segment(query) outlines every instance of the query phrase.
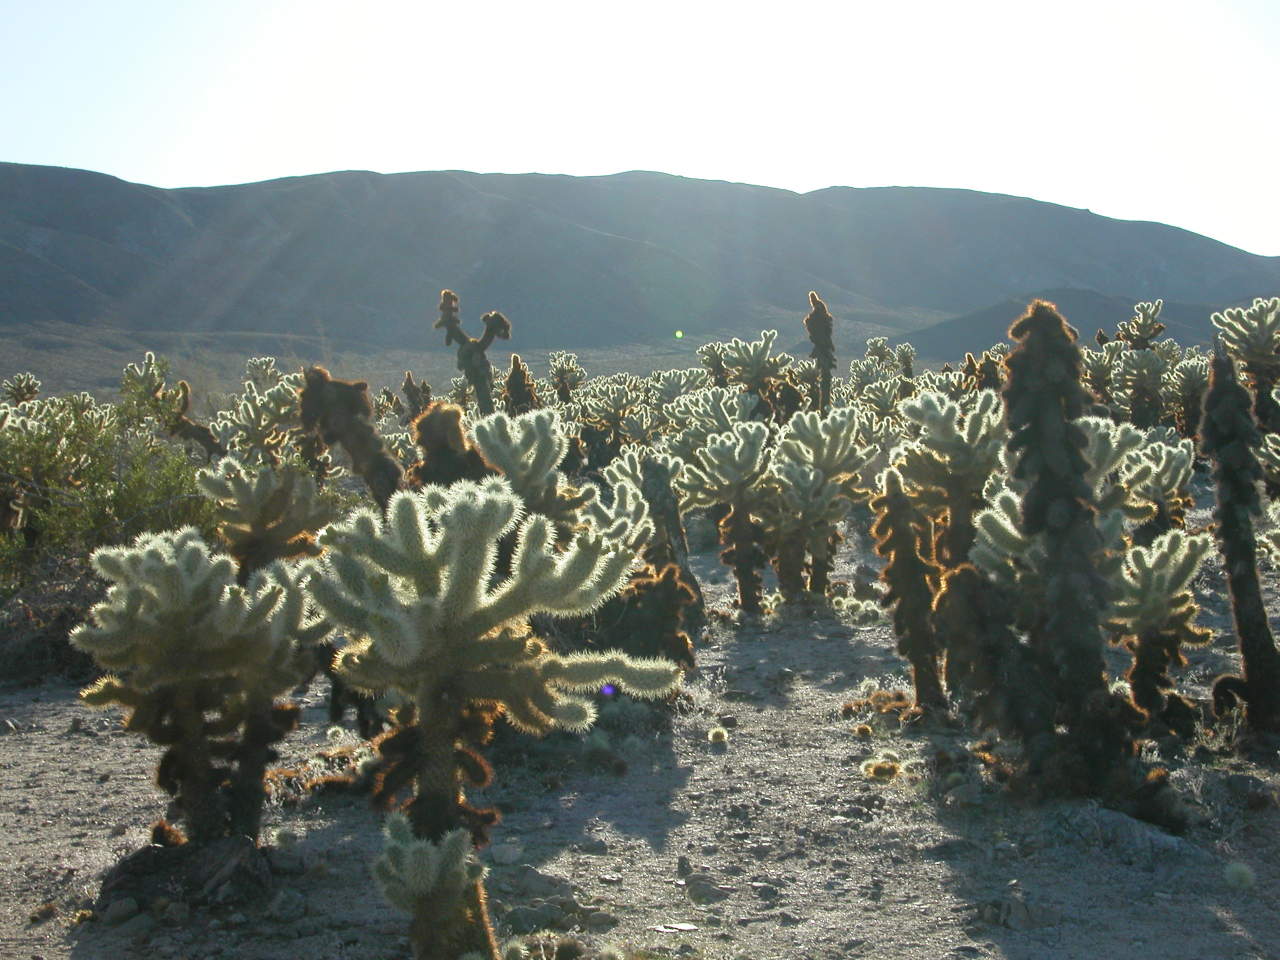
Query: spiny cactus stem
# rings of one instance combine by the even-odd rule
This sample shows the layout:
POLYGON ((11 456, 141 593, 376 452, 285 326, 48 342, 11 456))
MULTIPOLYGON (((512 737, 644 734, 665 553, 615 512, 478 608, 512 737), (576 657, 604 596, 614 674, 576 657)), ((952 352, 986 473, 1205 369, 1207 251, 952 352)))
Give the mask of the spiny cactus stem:
MULTIPOLYGON (((170 749, 176 763, 178 788, 176 799, 183 812, 189 839, 198 844, 211 842, 223 836, 225 831, 224 814, 217 789, 217 775, 214 769, 204 712, 201 708, 199 693, 193 689, 176 690, 171 697, 172 721, 178 733, 177 741, 170 749)), ((160 710, 156 728, 165 724, 160 710)))
MULTIPOLYGON (((416 794, 407 811, 415 836, 438 842, 451 830, 471 828, 458 814, 464 799, 461 774, 455 758, 460 736, 461 704, 449 691, 445 683, 433 682, 423 686, 415 697, 421 748, 416 765, 416 794)), ((481 879, 469 885, 457 923, 441 930, 439 912, 427 909, 416 910, 410 926, 410 938, 416 960, 452 960, 473 950, 489 960, 499 960, 498 946, 487 906, 487 899, 481 879)))
POLYGON ((758 568, 763 560, 763 553, 757 542, 759 535, 757 527, 745 505, 734 503, 720 524, 721 539, 726 548, 721 557, 732 566, 738 588, 740 608, 749 613, 761 613, 762 580, 758 568))

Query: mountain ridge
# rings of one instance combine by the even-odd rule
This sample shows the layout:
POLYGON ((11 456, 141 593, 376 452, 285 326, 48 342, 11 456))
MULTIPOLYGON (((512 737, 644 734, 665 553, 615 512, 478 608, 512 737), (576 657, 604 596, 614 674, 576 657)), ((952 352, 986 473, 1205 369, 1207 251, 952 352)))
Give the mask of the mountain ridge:
POLYGON ((837 319, 837 340, 853 346, 869 335, 908 336, 1006 304, 1045 290, 1093 291, 1099 316, 1068 317, 1081 329, 1115 325, 1115 301, 1164 298, 1165 302, 1220 307, 1280 292, 1280 258, 1252 254, 1190 231, 1149 221, 1126 221, 1025 197, 940 187, 827 187, 806 193, 637 170, 595 177, 431 171, 391 174, 345 170, 223 186, 159 188, 89 171, 0 162, 0 328, 20 337, 50 322, 126 331, 247 332, 309 337, 344 345, 436 347, 433 319, 440 288, 459 291, 465 325, 489 309, 502 309, 514 322, 513 346, 579 348, 667 342, 677 329, 693 337, 752 336, 762 327, 799 323, 810 288, 824 296, 837 319))

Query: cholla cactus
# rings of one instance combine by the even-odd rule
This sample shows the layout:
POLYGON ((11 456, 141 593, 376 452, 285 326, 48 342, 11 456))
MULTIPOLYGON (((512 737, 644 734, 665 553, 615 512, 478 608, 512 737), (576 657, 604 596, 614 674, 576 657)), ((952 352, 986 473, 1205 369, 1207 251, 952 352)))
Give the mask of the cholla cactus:
POLYGON ((773 460, 770 485, 776 496, 767 523, 784 595, 793 600, 799 572, 807 552, 809 572, 808 592, 821 596, 826 592, 834 553, 840 539, 836 526, 863 495, 859 490, 860 476, 876 451, 866 443, 865 425, 857 408, 835 408, 825 418, 812 411, 795 414, 781 432, 773 460))
MULTIPOLYGON (((384 517, 366 508, 328 529, 320 538, 331 550, 315 569, 312 593, 326 615, 355 638, 336 661, 338 673, 361 690, 399 689, 414 701, 417 721, 380 745, 388 765, 377 794, 384 803, 412 783, 417 793, 406 809, 415 837, 440 845, 454 830, 467 829, 476 843, 483 843, 498 814, 468 806, 463 785, 488 783, 491 770, 477 751, 488 739, 494 719, 503 714, 518 729, 539 735, 557 727, 577 732, 588 728, 595 717, 592 703, 578 695, 612 681, 636 696, 655 697, 670 691, 680 678, 675 664, 599 654, 556 655, 529 633, 528 617, 534 613, 579 614, 592 610, 620 588, 637 559, 628 523, 620 519, 607 529, 589 526, 557 550, 551 520, 536 515, 523 520, 520 501, 505 480, 493 478, 479 485, 467 482, 396 494, 384 517), (517 540, 510 579, 492 583, 499 540, 513 532, 517 540)), ((491 958, 496 948, 478 880, 467 889, 456 923, 459 950, 476 950, 491 958)), ((429 904, 417 902, 412 927, 416 957, 437 956, 429 904)))
POLYGON ((917 710, 924 711, 947 708, 939 672, 940 647, 929 617, 941 570, 921 554, 929 545, 928 522, 904 492, 901 474, 891 468, 884 475, 881 492, 872 501, 871 507, 879 516, 871 531, 876 538, 876 550, 887 562, 881 577, 887 589, 882 602, 894 608, 894 628, 899 638, 898 651, 911 665, 917 710))
POLYGON ((1211 321, 1220 332, 1220 338, 1228 354, 1243 364, 1253 396, 1253 413, 1265 432, 1280 432, 1280 407, 1270 396, 1280 377, 1280 296, 1266 300, 1257 297, 1249 308, 1232 308, 1212 315, 1211 321))
POLYGON ((31 372, 21 372, 8 379, 4 380, 0 385, 0 389, 9 403, 15 406, 36 399, 39 393, 41 383, 31 372))
POLYGON ((451 831, 438 842, 416 837, 407 817, 397 811, 388 815, 384 826, 385 848, 373 865, 373 875, 384 898, 394 907, 412 916, 415 929, 411 940, 433 942, 440 957, 455 958, 468 947, 467 894, 481 885, 487 869, 476 859, 468 831, 461 829, 451 831))
POLYGON ((319 555, 320 551, 313 534, 334 518, 331 508, 320 501, 314 480, 288 468, 278 472, 267 466, 260 467, 254 475, 234 457, 225 457, 213 467, 197 472, 197 482, 203 492, 217 503, 217 517, 220 536, 238 565, 238 583, 245 584, 253 573, 275 560, 319 555))
POLYGON ((1147 429, 1162 422, 1165 414, 1164 410, 1162 385, 1168 370, 1166 360, 1155 350, 1134 348, 1122 353, 1113 375, 1112 392, 1114 407, 1131 423, 1140 429, 1147 429))
POLYGON ((1084 384, 1099 403, 1108 404, 1112 403, 1112 386, 1114 374, 1126 346, 1121 341, 1111 341, 1100 345, 1101 349, 1096 351, 1086 347, 1081 349, 1081 359, 1082 375, 1084 384))
POLYGON ((580 488, 569 485, 558 469, 569 448, 569 439, 560 428, 559 414, 556 410, 542 409, 516 417, 497 413, 477 422, 472 429, 475 445, 486 462, 505 477, 528 511, 552 519, 560 536, 567 535, 580 521, 580 511, 596 497, 596 489, 588 485, 580 488))
POLYGON ((792 358, 785 353, 773 354, 772 349, 777 336, 777 330, 764 330, 756 341, 746 342, 737 337, 724 346, 723 361, 727 374, 728 382, 742 385, 744 389, 767 401, 777 379, 792 362, 792 358))
POLYGON ((347 452, 354 469, 365 481, 376 501, 384 506, 391 494, 403 484, 403 469, 397 459, 389 453, 373 425, 374 410, 365 381, 348 381, 333 377, 324 367, 309 367, 304 374, 304 386, 300 395, 300 426, 305 433, 314 435, 325 445, 341 444, 347 452))
POLYGON ((748 422, 760 402, 755 395, 712 386, 680 397, 664 409, 664 419, 680 428, 665 437, 658 448, 685 463, 691 462, 713 436, 732 431, 737 424, 748 422))
POLYGON ((725 362, 727 346, 724 342, 712 341, 698 348, 697 354, 707 372, 713 386, 719 388, 727 388, 729 384, 729 372, 725 362))
POLYGON ((1116 340, 1127 344, 1131 351, 1146 351, 1152 348, 1156 339, 1165 329, 1165 325, 1158 320, 1163 304, 1161 299, 1154 302, 1142 302, 1135 305, 1135 316, 1128 321, 1120 323, 1117 328, 1116 340))
POLYGON ((689 369, 679 369, 657 372, 649 378, 655 401, 661 407, 671 404, 680 397, 711 385, 710 377, 705 370, 694 368, 689 369))
POLYGON ((442 290, 439 307, 440 315, 433 327, 446 331, 445 346, 457 344, 457 366, 474 390, 478 410, 483 417, 493 412, 493 371, 485 353, 496 338, 509 339, 512 325, 500 312, 492 311, 481 318, 485 333, 479 338, 473 338, 462 331, 457 296, 452 290, 442 290))
POLYGON ((166 387, 167 363, 158 361, 154 353, 148 351, 141 366, 131 363, 124 368, 120 390, 122 396, 134 419, 140 420, 147 414, 154 416, 164 427, 169 434, 198 444, 205 452, 210 461, 227 453, 227 449, 213 434, 208 427, 191 420, 188 416, 191 401, 189 384, 183 379, 172 389, 166 387))
POLYGON ((1194 504, 1189 488, 1194 462, 1194 450, 1191 439, 1184 439, 1176 444, 1150 440, 1132 457, 1150 464, 1150 472, 1127 471, 1128 475, 1123 481, 1132 491, 1135 497, 1154 506, 1156 512, 1133 533, 1134 544, 1148 547, 1157 536, 1185 527, 1186 512, 1194 504))
POLYGON ((1170 368, 1162 384, 1163 399, 1166 407, 1172 411, 1174 424, 1181 435, 1186 438, 1194 438, 1198 436, 1205 394, 1208 388, 1209 362, 1207 356, 1189 351, 1185 356, 1170 368))
POLYGON ((643 401, 642 382, 630 374, 616 374, 609 377, 597 378, 577 394, 578 419, 583 427, 582 435, 589 448, 589 464, 595 467, 602 467, 616 457, 625 443, 629 418, 636 414, 643 401))
POLYGON ((229 410, 222 412, 209 427, 222 446, 247 460, 274 465, 280 464, 283 451, 300 430, 300 394, 304 381, 301 372, 278 377, 277 383, 261 391, 252 379, 245 381, 243 394, 234 401, 229 410))
POLYGON ((760 543, 762 536, 760 525, 752 516, 768 466, 769 458, 766 444, 770 435, 770 428, 761 423, 736 423, 730 432, 714 435, 696 455, 696 462, 687 463, 678 483, 686 508, 709 507, 729 507, 719 525, 721 541, 725 548, 721 555, 722 559, 733 568, 738 588, 740 606, 744 611, 759 612, 761 608, 761 581, 759 570, 765 559, 760 543))
POLYGON ((1135 547, 1128 552, 1108 614, 1108 627, 1118 635, 1135 657, 1127 676, 1135 703, 1152 719, 1159 720, 1185 737, 1191 736, 1199 714, 1189 702, 1171 692, 1175 684, 1169 675, 1170 667, 1187 664, 1180 647, 1185 644, 1200 645, 1210 640, 1211 632, 1193 624, 1199 609, 1190 584, 1213 543, 1207 534, 1188 535, 1182 530, 1173 530, 1157 538, 1149 548, 1135 547))
POLYGON ((831 385, 836 363, 833 335, 834 321, 830 314, 826 305, 816 292, 809 291, 810 312, 804 319, 805 328, 813 345, 811 356, 815 363, 818 373, 818 399, 817 408, 819 413, 825 414, 830 406, 831 398, 831 385))
POLYGON ((406 371, 401 386, 401 390, 407 402, 400 414, 402 424, 406 424, 412 421, 424 411, 432 401, 432 387, 426 380, 416 381, 411 371, 406 371))
POLYGON ((266 391, 280 383, 285 375, 276 368, 276 359, 270 356, 250 358, 246 361, 245 380, 252 383, 257 388, 262 391, 266 391))
POLYGON ((1217 537, 1224 561, 1243 670, 1239 676, 1220 676, 1213 686, 1214 708, 1220 716, 1238 700, 1245 704, 1248 723, 1259 730, 1280 729, 1280 658, 1266 613, 1256 563, 1256 546, 1252 517, 1261 513, 1258 485, 1263 475, 1253 451, 1259 440, 1258 426, 1250 412, 1247 391, 1239 384, 1233 362, 1219 340, 1213 359, 1201 433, 1201 450, 1214 461, 1214 477, 1217 490, 1217 537))
POLYGON ((504 385, 503 400, 507 413, 514 416, 542 407, 533 378, 528 367, 518 355, 512 353, 510 368, 504 385))
POLYGON ((928 514, 946 522, 931 552, 940 563, 953 568, 966 561, 974 538, 973 515, 983 504, 983 490, 999 462, 1007 437, 998 396, 991 390, 977 392, 976 399, 966 414, 957 403, 934 391, 922 391, 900 405, 899 411, 909 421, 920 426, 918 438, 895 448, 889 456, 922 509, 928 514))
POLYGON ((573 392, 587 380, 587 374, 580 364, 576 354, 563 351, 552 351, 548 356, 549 376, 559 400, 563 403, 569 403, 573 398, 573 392))
POLYGON ((257 836, 262 800, 262 765, 245 761, 250 754, 261 760, 270 756, 270 744, 282 738, 298 722, 296 705, 272 705, 262 725, 251 727, 255 702, 286 693, 304 676, 311 656, 304 649, 327 633, 328 626, 308 619, 305 599, 294 571, 278 563, 239 587, 231 557, 211 554, 195 529, 140 536, 130 547, 103 548, 93 553, 93 567, 111 583, 104 601, 91 608, 89 620, 71 632, 70 641, 112 672, 81 692, 81 700, 93 707, 121 704, 130 711, 127 727, 168 748, 160 761, 158 783, 174 796, 194 842, 208 842, 228 834, 257 836), (219 758, 237 758, 235 771, 219 766, 219 758))
MULTIPOLYGON (((974 392, 985 390, 999 390, 1002 383, 1001 363, 1003 352, 991 348, 983 353, 981 359, 975 358, 973 354, 967 352, 961 373, 966 390, 974 392)), ((1001 343, 1000 347, 1007 347, 1001 343)))
MULTIPOLYGON (((1088 473, 1091 465, 1085 455, 1088 438, 1076 421, 1084 411, 1088 395, 1080 383, 1080 356, 1074 333, 1051 304, 1037 300, 1009 331, 1017 346, 1005 362, 1010 373, 1005 395, 1013 478, 1028 483, 1019 508, 1017 536, 1043 545, 1035 566, 1042 584, 1042 601, 1034 610, 1026 608, 1029 643, 1040 677, 1011 678, 1011 683, 1047 684, 1058 704, 1058 721, 1066 728, 1055 752, 1069 787, 1100 790, 1134 752, 1130 726, 1138 720, 1137 711, 1109 691, 1104 680, 1101 623, 1109 599, 1107 577, 1098 567, 1105 550, 1088 473)), ((1044 755, 1032 758, 1034 766, 1050 759, 1044 755)), ((978 544, 971 555, 979 559, 978 544)))

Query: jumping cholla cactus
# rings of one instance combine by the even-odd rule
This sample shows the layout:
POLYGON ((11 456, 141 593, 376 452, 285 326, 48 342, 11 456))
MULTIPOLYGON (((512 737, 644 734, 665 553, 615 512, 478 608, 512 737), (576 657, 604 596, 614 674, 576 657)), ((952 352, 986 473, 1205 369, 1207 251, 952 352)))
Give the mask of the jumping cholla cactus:
POLYGON ((553 351, 548 355, 549 375, 559 401, 566 404, 572 400, 574 391, 584 383, 587 378, 586 372, 580 365, 576 354, 563 351, 553 351))
POLYGON ((1117 328, 1117 340, 1127 343, 1132 351, 1143 351, 1151 349, 1156 339, 1165 330, 1165 325, 1158 320, 1163 304, 1162 300, 1158 299, 1154 302, 1141 302, 1134 306, 1135 316, 1128 321, 1120 323, 1117 328))
POLYGON ((1257 730, 1280 730, 1280 658, 1264 605, 1257 567, 1253 517, 1262 513, 1258 487, 1263 473, 1253 452, 1259 444, 1259 428, 1249 409, 1248 393, 1237 379, 1235 366, 1219 340, 1214 353, 1201 433, 1201 450, 1215 462, 1217 540, 1224 559, 1235 628, 1242 664, 1240 676, 1222 675, 1213 685, 1214 710, 1220 716, 1238 702, 1244 703, 1248 723, 1257 730))
POLYGON ((865 498, 859 489, 861 473, 876 452, 866 444, 863 418, 855 407, 836 408, 824 417, 813 411, 796 413, 782 430, 771 462, 769 485, 775 495, 770 507, 763 510, 784 596, 795 600, 799 587, 814 595, 825 596, 834 552, 840 540, 837 527, 857 501, 865 498), (808 554, 809 582, 801 588, 800 574, 808 554))
POLYGON ((104 601, 92 607, 88 621, 71 631, 70 642, 112 672, 80 692, 82 701, 95 708, 119 703, 130 711, 126 726, 167 748, 159 767, 158 784, 174 796, 192 842, 205 843, 231 834, 257 837, 262 805, 262 771, 273 744, 297 724, 297 706, 276 703, 263 725, 252 725, 254 702, 286 694, 307 671, 311 657, 306 648, 328 632, 328 626, 310 619, 297 572, 278 562, 240 586, 235 583, 235 565, 229 556, 212 554, 195 529, 186 529, 138 537, 131 546, 98 549, 92 556, 93 568, 111 584, 104 601), (226 758, 235 758, 235 769, 222 765, 226 758), (262 762, 245 763, 249 754, 262 762))
POLYGON ((31 372, 21 372, 8 379, 4 380, 0 387, 7 401, 14 406, 36 399, 39 393, 41 383, 31 372))
POLYGON ((1175 684, 1169 674, 1170 667, 1187 664, 1180 648, 1184 645, 1204 645, 1211 637, 1211 632, 1193 624, 1199 609, 1190 585, 1213 542, 1208 534, 1187 535, 1184 531, 1174 530, 1159 536, 1149 548, 1136 547, 1128 551, 1107 616, 1107 625, 1133 654, 1133 663, 1127 674, 1134 702, 1153 720, 1158 720, 1185 737, 1192 736, 1199 713, 1190 702, 1171 692, 1175 684))
POLYGON ((332 508, 320 501, 314 480, 294 469, 275 470, 268 466, 261 466, 253 476, 247 467, 233 457, 225 457, 213 467, 197 472, 197 483, 202 491, 217 503, 216 515, 220 536, 238 565, 238 582, 244 585, 253 573, 275 560, 318 555, 321 551, 314 538, 314 533, 334 518, 332 508))
POLYGON ((514 418, 499 412, 476 422, 472 429, 475 445, 487 463, 503 475, 528 512, 551 518, 560 537, 568 535, 579 522, 582 508, 595 499, 596 489, 588 485, 579 488, 571 486, 557 468, 568 452, 569 438, 561 429, 558 411, 541 409, 514 418))
POLYGON ((658 449, 686 463, 690 463, 713 436, 732 431, 736 424, 748 422, 759 403, 758 398, 752 394, 719 387, 709 387, 682 396, 664 408, 664 418, 679 428, 662 439, 658 449))
POLYGON ((303 373, 299 372, 277 377, 275 384, 261 390, 254 379, 245 380, 243 393, 210 424, 210 429, 222 446, 245 459, 260 463, 279 464, 286 446, 297 439, 300 428, 300 392, 304 385, 303 373))
POLYGON ((226 447, 218 441, 208 427, 188 418, 191 400, 190 385, 182 379, 173 389, 166 386, 168 363, 157 359, 156 355, 148 351, 141 366, 131 363, 124 368, 120 389, 123 405, 131 418, 140 422, 147 415, 153 416, 169 434, 198 444, 205 452, 210 461, 227 453, 226 447))
POLYGON ((757 340, 749 342, 736 338, 724 345, 723 362, 729 383, 736 383, 767 402, 777 380, 794 359, 785 353, 773 354, 772 349, 777 336, 777 330, 764 330, 757 340))
POLYGON ((818 372, 818 397, 817 408, 819 413, 826 413, 831 403, 831 386, 836 364, 835 348, 833 338, 834 321, 825 303, 816 292, 809 291, 810 311, 804 320, 805 328, 813 345, 811 356, 818 372))
POLYGON ((762 485, 769 464, 769 453, 766 445, 770 435, 770 427, 760 423, 736 423, 730 432, 712 436, 697 453, 695 461, 686 463, 685 469, 677 482, 687 509, 702 507, 729 508, 719 525, 721 541, 725 548, 721 555, 722 560, 733 568, 737 583, 740 607, 746 612, 761 612, 761 582, 759 570, 766 559, 760 545, 762 532, 752 513, 760 504, 762 485))
POLYGON ((1174 422, 1179 433, 1186 438, 1198 437, 1205 393, 1208 387, 1209 371, 1209 361, 1206 355, 1189 351, 1179 361, 1170 368, 1162 385, 1163 397, 1166 408, 1172 411, 1174 422))
POLYGON ((961 405, 936 392, 922 390, 898 407, 902 415, 921 429, 916 439, 894 448, 889 456, 924 513, 941 521, 942 530, 931 549, 935 560, 951 568, 966 561, 974 538, 973 513, 984 505, 983 492, 994 470, 998 467, 1007 437, 998 395, 989 389, 978 392, 967 413, 961 405))
POLYGON ((458 297, 452 290, 442 290, 439 308, 440 315, 433 327, 445 330, 445 346, 457 344, 457 366, 474 390, 478 410, 483 417, 494 412, 493 392, 494 388, 492 368, 485 354, 496 338, 509 339, 512 326, 504 315, 497 311, 486 313, 481 319, 485 331, 480 338, 472 338, 461 329, 458 297))
POLYGON ((1126 346, 1123 342, 1113 340, 1101 345, 1101 349, 1096 351, 1087 347, 1081 348, 1082 377, 1084 384, 1099 403, 1108 404, 1112 403, 1112 383, 1115 371, 1126 346))
MULTIPOLYGON (((405 808, 415 837, 439 846, 456 830, 466 829, 476 843, 483 843, 498 814, 468 806, 463 784, 486 784, 491 770, 476 751, 488 740, 492 723, 500 714, 520 730, 539 735, 557 727, 582 732, 594 722, 594 704, 579 695, 612 681, 637 697, 656 697, 671 691, 679 680, 679 669, 669 662, 590 653, 557 656, 529 632, 528 617, 535 613, 570 615, 590 612, 621 587, 638 558, 629 523, 619 519, 605 530, 590 524, 557 549, 552 521, 542 516, 523 517, 521 503, 504 479, 492 478, 480 484, 464 482, 394 495, 384 517, 374 510, 359 510, 321 535, 330 553, 313 567, 312 595, 327 616, 353 638, 336 660, 337 673, 358 689, 375 692, 391 689, 405 693, 415 704, 417 721, 382 743, 381 749, 390 766, 381 779, 381 800, 413 783, 417 794, 405 808), (517 538, 509 579, 493 583, 499 541, 512 532, 517 538)), ((459 931, 449 954, 436 953, 441 920, 431 903, 415 900, 412 930, 416 956, 458 955, 472 949, 492 958, 496 950, 480 880, 470 883, 446 929, 459 931)))
POLYGON ((384 898, 394 907, 413 916, 412 941, 433 940, 445 951, 467 940, 467 894, 483 882, 487 870, 476 858, 470 835, 465 829, 452 830, 438 842, 415 837, 409 819, 400 812, 389 813, 384 826, 385 848, 373 865, 373 875, 384 898))
POLYGON ((279 384, 285 375, 277 369, 275 357, 266 356, 250 358, 246 361, 245 380, 252 383, 260 390, 265 391, 279 384))
POLYGON ((1265 432, 1280 432, 1280 408, 1270 395, 1280 379, 1280 296, 1266 300, 1257 297, 1249 308, 1232 308, 1212 315, 1211 321, 1220 332, 1221 339, 1228 354, 1243 364, 1253 396, 1253 412, 1265 432))
POLYGON ((1164 420, 1163 383, 1169 369, 1165 360, 1156 350, 1132 348, 1123 352, 1113 373, 1112 394, 1114 407, 1131 423, 1142 430, 1160 424, 1164 420))

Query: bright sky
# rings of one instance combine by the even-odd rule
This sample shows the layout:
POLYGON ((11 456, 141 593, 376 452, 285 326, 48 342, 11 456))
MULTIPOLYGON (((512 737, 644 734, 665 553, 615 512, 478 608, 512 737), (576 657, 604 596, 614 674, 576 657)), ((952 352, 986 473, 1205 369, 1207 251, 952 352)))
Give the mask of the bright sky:
POLYGON ((1280 254, 1280 7, 1278 0, 1074 0, 1070 4, 1015 0, 902 0, 610 2, 419 0, 0 0, 0 160, 80 167, 165 187, 234 183, 342 169, 388 172, 442 169, 587 175, 642 169, 806 191, 831 185, 961 187, 1033 197, 1112 216, 1168 222, 1268 256, 1280 254))

